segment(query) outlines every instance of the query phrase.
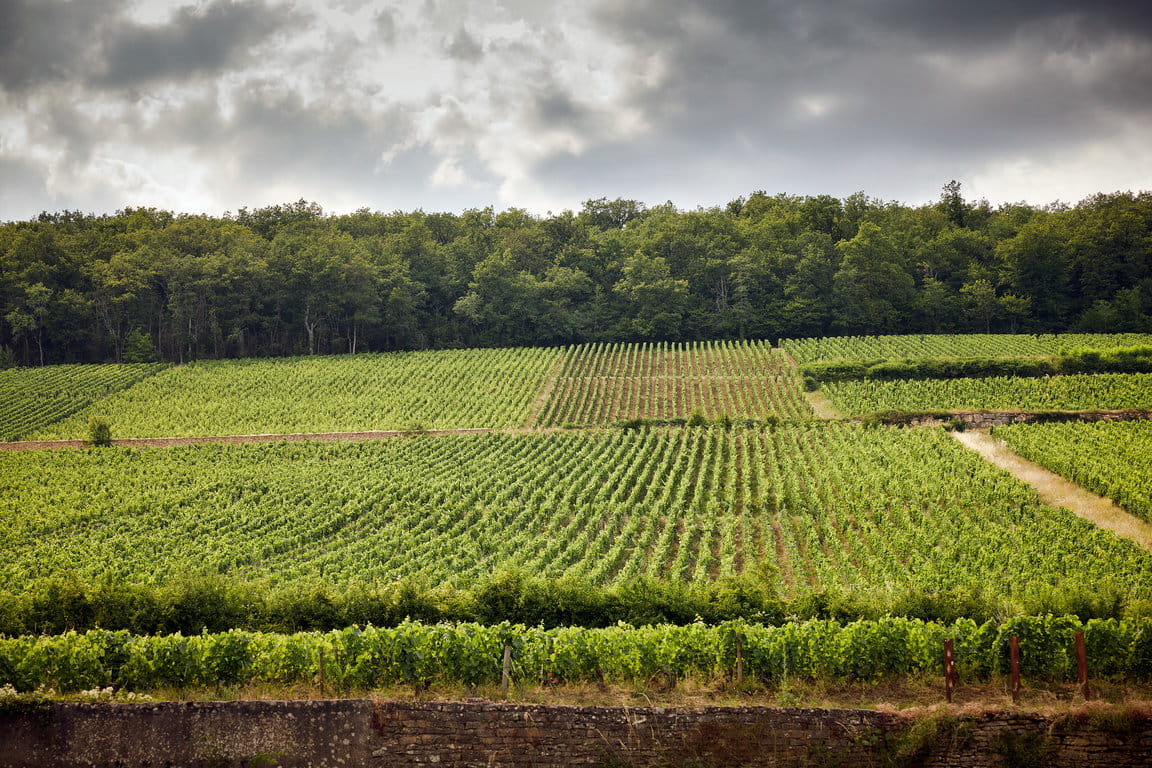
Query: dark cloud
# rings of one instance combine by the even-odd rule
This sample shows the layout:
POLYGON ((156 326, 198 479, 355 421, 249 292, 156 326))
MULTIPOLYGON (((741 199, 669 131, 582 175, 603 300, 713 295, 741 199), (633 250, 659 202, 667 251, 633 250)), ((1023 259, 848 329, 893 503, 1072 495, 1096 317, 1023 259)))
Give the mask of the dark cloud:
POLYGON ((131 86, 150 81, 177 81, 194 75, 214 73, 241 63, 251 56, 253 47, 287 24, 301 22, 296 13, 283 6, 270 6, 256 0, 236 2, 218 0, 203 8, 190 6, 179 9, 166 24, 157 26, 132 24, 121 25, 105 40, 103 70, 93 78, 98 85, 116 87, 131 86))
POLYGON ((1023 2, 927 3, 912 0, 802 3, 725 0, 626 0, 603 5, 595 14, 601 31, 631 47, 637 60, 657 56, 666 67, 658 87, 640 86, 630 97, 660 129, 660 141, 733 145, 739 137, 836 165, 861 152, 882 153, 898 147, 912 164, 919 160, 915 153, 954 153, 964 160, 1090 139, 1101 134, 1116 118, 1152 117, 1152 5, 1124 3, 1023 2))
POLYGON ((11 92, 22 92, 45 83, 71 78, 83 69, 102 28, 119 18, 124 6, 123 0, 85 0, 81 3, 64 0, 0 0, 0 87, 11 92))
MULTIPOLYGON (((555 210, 601 196, 712 205, 757 188, 794 193, 868 194, 912 201, 934 198, 944 180, 982 174, 1027 188, 1039 169, 1067 189, 1087 175, 1112 187, 1152 176, 1152 161, 1142 149, 1152 137, 1152 3, 1055 0, 928 2, 921 0, 604 0, 560 6, 535 0, 431 0, 403 3, 368 0, 182 0, 167 17, 145 23, 132 0, 0 0, 0 178, 0 214, 77 204, 117 207, 153 194, 200 209, 214 200, 231 207, 306 197, 332 207, 456 208, 500 204, 555 210)), ((1038 202, 1076 195, 1039 188, 1038 202)))

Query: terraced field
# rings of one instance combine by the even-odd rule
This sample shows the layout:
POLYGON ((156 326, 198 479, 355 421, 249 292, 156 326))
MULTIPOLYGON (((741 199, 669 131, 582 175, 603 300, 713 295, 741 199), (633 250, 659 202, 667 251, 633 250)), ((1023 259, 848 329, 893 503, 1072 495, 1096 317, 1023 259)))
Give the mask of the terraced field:
POLYGON ((755 419, 770 417, 786 419, 807 419, 813 416, 799 389, 797 378, 786 359, 766 342, 703 342, 683 344, 676 343, 592 345, 570 348, 539 423, 548 426, 604 426, 631 419, 684 420, 697 411, 710 420, 721 416, 755 419))
POLYGON ((889 410, 915 411, 936 410, 1093 410, 1152 409, 1152 374, 1091 374, 1036 378, 993 377, 978 379, 865 381, 827 383, 821 388, 844 415, 854 416, 889 410))
POLYGON ((1152 596, 1152 556, 1064 511, 1043 506, 1032 491, 936 430, 874 430, 838 424, 765 429, 691 429, 431 437, 349 444, 289 444, 0 454, 2 484, 0 588, 21 590, 46 577, 70 575, 152 583, 189 571, 218 573, 261 583, 304 584, 319 580, 336 585, 411 577, 466 584, 506 566, 551 578, 569 574, 608 584, 645 574, 699 582, 769 564, 783 592, 794 594, 834 587, 880 595, 891 590, 996 586, 1011 595, 1041 582, 1052 587, 1114 584, 1127 595, 1152 596))
MULTIPOLYGON (((167 366, 160 364, 137 364, 133 365, 63 365, 40 368, 18 368, 0 371, 0 442, 25 439, 53 423, 84 409, 93 402, 163 371, 167 366)), ((88 421, 86 417, 78 417, 75 421, 79 436, 85 433, 88 421)))
POLYGON ((780 346, 800 364, 819 361, 949 357, 1035 357, 1065 354, 1078 348, 1098 349, 1152 344, 1152 334, 1125 333, 1121 334, 961 334, 831 337, 781 340, 780 346))
POLYGON ((433 428, 520 427, 528 417, 532 404, 561 356, 560 349, 486 349, 278 359, 211 361, 180 366, 93 405, 74 416, 37 431, 36 439, 76 439, 84 436, 90 415, 99 415, 111 421, 115 437, 156 437, 433 428))

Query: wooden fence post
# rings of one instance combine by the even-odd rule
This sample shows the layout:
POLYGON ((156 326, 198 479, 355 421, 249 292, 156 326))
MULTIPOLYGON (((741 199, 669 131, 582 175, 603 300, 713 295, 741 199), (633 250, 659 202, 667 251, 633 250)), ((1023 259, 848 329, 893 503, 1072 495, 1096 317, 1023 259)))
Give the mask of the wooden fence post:
POLYGON ((743 682, 743 667, 742 646, 741 637, 737 634, 735 638, 736 664, 736 681, 737 685, 741 685, 743 682))
POLYGON ((1078 678, 1078 682, 1083 698, 1088 700, 1090 692, 1088 682, 1088 677, 1086 651, 1085 637, 1082 631, 1075 632, 1075 647, 1077 659, 1078 678))
POLYGON ((502 668, 502 676, 501 689, 502 699, 507 700, 510 682, 511 662, 512 647, 507 644, 504 648, 502 668))
POLYGON ((1020 695, 1020 653, 1018 637, 1014 635, 1010 637, 1010 681, 1012 697, 1014 703, 1018 703, 1020 695))
POLYGON ((944 665, 945 687, 946 701, 951 704, 953 700, 953 693, 956 682, 956 676, 954 660, 954 638, 948 638, 944 640, 944 665))

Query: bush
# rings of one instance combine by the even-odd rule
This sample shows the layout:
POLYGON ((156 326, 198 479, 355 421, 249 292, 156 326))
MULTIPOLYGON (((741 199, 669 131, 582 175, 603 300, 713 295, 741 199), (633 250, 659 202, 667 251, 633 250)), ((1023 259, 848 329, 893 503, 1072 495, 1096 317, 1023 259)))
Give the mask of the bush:
POLYGON ((96 417, 92 417, 89 422, 88 433, 88 444, 93 447, 107 447, 112 445, 112 436, 111 427, 108 421, 104 419, 96 417))
POLYGON ((159 354, 150 337, 138 328, 129 333, 125 341, 123 358, 126 363, 147 363, 160 361, 159 354))

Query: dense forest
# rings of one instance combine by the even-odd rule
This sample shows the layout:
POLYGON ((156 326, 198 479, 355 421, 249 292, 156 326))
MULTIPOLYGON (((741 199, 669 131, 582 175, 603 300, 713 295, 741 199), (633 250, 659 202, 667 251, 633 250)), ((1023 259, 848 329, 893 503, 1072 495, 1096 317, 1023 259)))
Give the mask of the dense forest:
POLYGON ((97 216, 68 211, 0 225, 0 360, 26 365, 81 361, 137 361, 335 353, 463 346, 552 345, 578 342, 766 338, 843 334, 964 332, 1152 331, 1152 192, 1100 194, 1073 206, 991 205, 964 200, 959 183, 950 182, 934 205, 910 206, 857 194, 847 197, 751 194, 715 208, 686 210, 619 199, 588 200, 579 211, 537 217, 518 209, 447 213, 359 211, 327 216, 320 206, 303 201, 212 217, 141 208, 97 216))

